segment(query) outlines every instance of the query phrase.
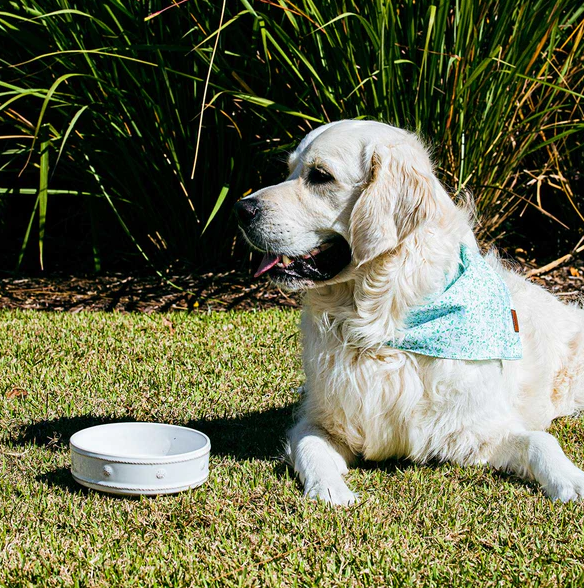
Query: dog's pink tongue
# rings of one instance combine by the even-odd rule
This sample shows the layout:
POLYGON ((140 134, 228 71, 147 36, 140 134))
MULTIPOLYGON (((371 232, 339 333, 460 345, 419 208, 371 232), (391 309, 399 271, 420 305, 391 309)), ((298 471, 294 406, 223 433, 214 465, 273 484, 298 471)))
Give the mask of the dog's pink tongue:
POLYGON ((276 264, 281 261, 281 256, 267 253, 263 258, 258 269, 254 275, 254 279, 258 277, 272 268, 276 264))

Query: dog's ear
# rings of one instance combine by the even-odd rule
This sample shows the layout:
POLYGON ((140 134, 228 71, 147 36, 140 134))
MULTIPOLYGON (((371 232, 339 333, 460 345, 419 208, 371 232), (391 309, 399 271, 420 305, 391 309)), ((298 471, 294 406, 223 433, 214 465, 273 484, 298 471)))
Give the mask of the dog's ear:
POLYGON ((434 198, 435 182, 429 159, 424 152, 409 145, 400 145, 391 149, 384 147, 376 147, 370 159, 370 178, 365 188, 355 203, 350 219, 350 240, 354 258, 359 266, 395 248, 408 235, 436 213, 436 203, 434 198))

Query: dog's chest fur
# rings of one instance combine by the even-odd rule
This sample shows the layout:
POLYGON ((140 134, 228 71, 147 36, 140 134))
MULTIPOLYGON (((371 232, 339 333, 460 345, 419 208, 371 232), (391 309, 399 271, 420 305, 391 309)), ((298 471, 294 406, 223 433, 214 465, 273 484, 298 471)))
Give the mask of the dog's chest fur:
POLYGON ((353 453, 363 455, 366 459, 380 460, 392 457, 407 457, 420 461, 436 458, 453 460, 462 464, 485 460, 485 448, 509 425, 511 416, 499 362, 482 362, 482 370, 471 370, 470 376, 461 371, 464 362, 426 358, 384 346, 376 350, 361 350, 345 345, 338 330, 325 328, 308 315, 303 318, 303 362, 307 380, 304 404, 305 414, 314 422, 351 449, 353 453), (478 391, 471 396, 464 392, 469 386, 478 391))
POLYGON ((304 346, 303 361, 307 379, 306 388, 305 408, 310 417, 330 434, 349 446, 354 453, 362 454, 367 459, 379 460, 394 456, 407 456, 412 454, 412 439, 415 435, 416 417, 423 394, 423 387, 415 365, 409 354, 385 348, 375 353, 362 351, 345 346, 333 331, 324 332, 309 321, 303 321, 304 346))

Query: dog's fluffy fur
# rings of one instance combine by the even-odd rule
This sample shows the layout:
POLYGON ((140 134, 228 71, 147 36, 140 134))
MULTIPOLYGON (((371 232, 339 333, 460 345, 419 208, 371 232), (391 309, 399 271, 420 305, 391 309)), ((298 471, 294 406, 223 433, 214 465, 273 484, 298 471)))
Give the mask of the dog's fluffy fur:
POLYGON ((332 234, 340 235, 351 245, 352 259, 344 270, 324 283, 293 280, 286 285, 307 289, 301 323, 306 381, 300 419, 288 435, 287 455, 304 485, 306 495, 335 504, 352 504, 357 498, 342 478, 357 455, 376 461, 398 455, 420 462, 434 459, 466 464, 486 463, 537 481, 551 499, 576 500, 584 496, 584 473, 566 457, 555 438, 544 431, 555 417, 573 413, 584 407, 584 314, 579 307, 564 305, 547 292, 502 266, 492 253, 487 259, 507 283, 519 320, 524 359, 517 361, 462 361, 427 357, 389 347, 386 343, 394 338, 410 308, 423 302, 426 297, 442 290, 457 268, 462 243, 477 248, 468 209, 456 206, 434 175, 427 151, 415 135, 388 125, 367 121, 340 121, 312 131, 289 158, 290 176, 286 181, 251 195, 263 210, 253 237, 242 227, 252 244, 261 249, 294 257, 304 255, 332 234), (316 167, 327 172, 333 180, 312 184, 307 174, 316 167))

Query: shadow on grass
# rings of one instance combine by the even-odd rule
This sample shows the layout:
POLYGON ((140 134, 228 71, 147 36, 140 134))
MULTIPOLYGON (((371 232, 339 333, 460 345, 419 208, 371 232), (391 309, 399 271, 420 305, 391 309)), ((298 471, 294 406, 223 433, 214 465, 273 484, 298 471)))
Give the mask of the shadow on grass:
POLYGON ((40 447, 45 447, 49 449, 62 449, 68 446, 70 437, 76 432, 86 428, 103 424, 122 422, 135 422, 134 418, 119 418, 97 417, 90 415, 72 417, 63 417, 35 422, 21 427, 17 434, 13 442, 17 445, 25 446, 30 444, 40 447))
MULTIPOLYGON (((211 440, 211 454, 216 455, 233 457, 240 460, 251 459, 275 459, 280 456, 286 431, 291 426, 295 405, 269 409, 262 412, 252 412, 236 417, 220 417, 205 419, 194 419, 184 423, 174 423, 198 430, 208 435, 211 440)), ((68 446, 70 437, 76 432, 86 428, 98 425, 123 422, 136 422, 134 418, 119 418, 97 417, 89 415, 70 417, 60 417, 55 419, 45 420, 23 426, 17 433, 13 442, 17 445, 23 446, 32 444, 36 446, 52 449, 62 449, 68 446)))
POLYGON ((85 495, 89 495, 89 489, 81 485, 74 480, 69 467, 60 467, 53 470, 35 476, 35 480, 43 483, 51 487, 57 487, 68 491, 73 494, 85 495))
POLYGON ((229 456, 239 460, 254 459, 275 460, 280 459, 286 432, 292 425, 295 405, 269 409, 265 411, 249 413, 236 418, 218 418, 191 420, 186 425, 207 434, 211 440, 211 453, 216 455, 229 456))
MULTIPOLYGON (((283 475, 286 466, 280 463, 286 430, 291 426, 295 405, 284 407, 274 408, 261 412, 253 412, 232 418, 223 417, 190 420, 186 423, 176 423, 201 431, 211 438, 211 455, 230 457, 240 460, 258 459, 278 462, 277 471, 283 475)), ((20 428, 13 440, 14 445, 26 446, 33 445, 51 450, 63 450, 68 447, 70 438, 76 432, 89 427, 105 424, 123 422, 136 422, 134 418, 113 418, 84 415, 72 417, 61 417, 29 424, 20 428)), ((61 467, 38 476, 37 480, 52 486, 57 486, 77 493, 81 488, 72 478, 69 468, 61 467)))
MULTIPOLYGON (((281 459, 286 430, 292 425, 295 405, 285 407, 268 409, 262 412, 252 412, 233 418, 221 417, 191 420, 186 423, 177 423, 203 432, 211 438, 211 452, 212 456, 230 457, 241 461, 253 459, 273 461, 277 476, 284 476, 289 467, 281 459)), ((67 447, 71 436, 76 432, 85 428, 103 424, 121 422, 136 422, 131 418, 111 418, 87 415, 72 417, 62 417, 30 424, 21 428, 12 443, 24 446, 31 444, 51 450, 62 450, 67 447)), ((48 485, 62 488, 73 493, 87 493, 87 490, 74 482, 69 467, 61 467, 37 476, 37 480, 48 485)), ((352 467, 368 470, 377 469, 391 475, 415 466, 411 461, 403 459, 390 459, 380 462, 375 462, 359 459, 352 467)), ((525 481, 508 474, 492 471, 495 479, 507 480, 519 485, 526 485, 525 481)), ((434 470, 445 466, 437 461, 431 461, 422 467, 434 470)))
MULTIPOLYGON (((402 473, 412 468, 417 468, 423 471, 436 472, 451 470, 446 476, 452 476, 463 487, 495 487, 499 484, 507 483, 519 488, 524 487, 534 495, 543 495, 542 489, 536 481, 523 478, 513 473, 495 469, 485 465, 477 465, 459 466, 433 459, 423 463, 419 464, 405 458, 389 458, 379 462, 369 461, 361 459, 353 466, 363 470, 379 470, 391 477, 397 473, 402 473)), ((506 492, 502 486, 500 492, 506 492)))

